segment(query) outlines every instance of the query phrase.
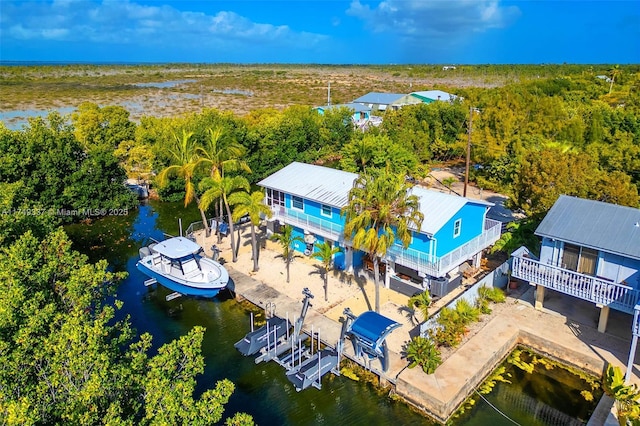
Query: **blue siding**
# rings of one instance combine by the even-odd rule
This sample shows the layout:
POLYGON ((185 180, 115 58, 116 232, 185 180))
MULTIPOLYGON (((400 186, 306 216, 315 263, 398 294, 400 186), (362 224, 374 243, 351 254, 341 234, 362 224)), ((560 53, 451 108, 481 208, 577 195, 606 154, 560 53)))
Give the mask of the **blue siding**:
POLYGON ((335 246, 341 248, 341 251, 334 256, 334 268, 337 270, 345 270, 346 266, 345 252, 345 248, 339 244, 335 242, 335 246))
POLYGON ((436 255, 440 257, 450 252, 463 245, 482 234, 483 230, 486 206, 477 204, 467 203, 451 218, 447 222, 436 234, 434 237, 437 241, 436 255), (461 219, 461 224, 460 235, 454 238, 454 224, 457 219, 461 219))
MULTIPOLYGON (((306 244, 302 241, 295 241, 293 245, 294 250, 299 252, 303 254, 306 248, 306 244)), ((293 227, 293 231, 292 233, 293 237, 299 237, 303 239, 304 237, 304 233, 302 229, 295 227, 293 227)))
POLYGON ((419 233, 414 232, 412 240, 408 248, 417 250, 427 255, 431 255, 431 239, 427 235, 419 233))
MULTIPOLYGON (((607 279, 617 283, 625 282, 626 284, 635 288, 640 288, 640 261, 624 257, 620 255, 599 251, 596 269, 595 276, 607 279)), ((560 240, 553 241, 545 236, 542 240, 540 262, 547 264, 556 265, 562 267, 563 248, 563 244, 560 240)))
POLYGON ((353 267, 361 267, 363 264, 363 258, 365 257, 366 253, 360 250, 354 250, 353 253, 353 267))
MULTIPOLYGON (((340 209, 335 207, 331 206, 331 217, 321 214, 322 204, 314 201, 303 198, 303 209, 302 213, 306 214, 315 218, 321 219, 336 224, 344 226, 345 219, 340 215, 340 209)), ((294 211, 300 214, 300 210, 292 208, 292 194, 285 194, 285 207, 294 211)))

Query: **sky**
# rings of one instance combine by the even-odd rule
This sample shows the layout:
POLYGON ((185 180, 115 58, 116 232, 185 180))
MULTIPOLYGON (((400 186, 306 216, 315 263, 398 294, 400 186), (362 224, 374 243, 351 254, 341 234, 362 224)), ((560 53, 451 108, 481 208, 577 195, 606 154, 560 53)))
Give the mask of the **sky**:
POLYGON ((367 64, 443 64, 600 63, 615 64, 640 63, 640 0, 577 1, 533 0, 508 1, 494 0, 386 0, 382 1, 302 0, 275 1, 255 0, 215 1, 161 0, 0 0, 0 61, 120 62, 265 63, 367 64))

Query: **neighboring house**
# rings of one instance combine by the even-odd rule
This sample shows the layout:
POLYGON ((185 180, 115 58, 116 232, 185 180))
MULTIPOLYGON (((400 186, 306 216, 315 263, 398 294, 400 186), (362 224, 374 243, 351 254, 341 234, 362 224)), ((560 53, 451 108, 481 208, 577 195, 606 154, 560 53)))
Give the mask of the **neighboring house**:
POLYGON ((611 78, 605 75, 597 75, 596 78, 599 79, 603 80, 608 83, 612 82, 611 81, 611 78))
POLYGON ((431 90, 429 91, 424 91, 412 92, 409 96, 413 97, 419 100, 424 103, 430 103, 434 102, 439 101, 453 102, 458 99, 462 99, 455 95, 439 90, 431 90))
MULTIPOLYGON (((365 105, 371 108, 372 112, 391 110, 396 110, 407 104, 408 106, 406 94, 373 92, 371 92, 354 100, 353 103, 357 103, 365 105)), ((419 103, 418 101, 408 100, 414 103, 419 103)))
POLYGON ((356 123, 362 120, 366 120, 370 118, 371 107, 358 103, 350 103, 346 104, 341 104, 322 106, 313 108, 316 109, 320 115, 324 115, 325 111, 332 109, 341 108, 347 108, 353 111, 352 119, 354 123, 356 123))
MULTIPOLYGON (((471 261, 476 268, 480 265, 482 251, 500 238, 500 222, 487 219, 486 214, 492 203, 459 197, 415 186, 410 190, 419 198, 420 210, 425 216, 421 229, 412 231, 412 240, 408 248, 404 249, 399 243, 393 246, 385 259, 385 285, 401 292, 412 295, 430 287, 433 296, 443 296, 461 282, 461 265, 468 267, 467 261, 471 261)), ((303 237, 305 242, 297 243, 294 249, 307 255, 314 251, 314 243, 328 241, 344 250, 333 259, 336 269, 351 271, 351 269, 371 266, 367 253, 353 248, 343 235, 344 219, 340 210, 347 205, 349 192, 358 175, 351 173, 324 167, 294 162, 258 183, 265 188, 266 202, 273 212, 268 228, 276 232, 280 223, 293 226, 295 235, 303 237)))
POLYGON ((640 209, 561 195, 547 214, 534 233, 542 238, 540 260, 520 249, 513 254, 512 276, 527 281, 536 287, 536 308, 542 309, 545 288, 549 288, 593 303, 601 309, 598 328, 599 332, 605 332, 610 308, 633 315, 640 291, 640 209))
POLYGON ((443 66, 442 69, 444 71, 451 70, 455 70, 456 68, 456 66, 443 66))

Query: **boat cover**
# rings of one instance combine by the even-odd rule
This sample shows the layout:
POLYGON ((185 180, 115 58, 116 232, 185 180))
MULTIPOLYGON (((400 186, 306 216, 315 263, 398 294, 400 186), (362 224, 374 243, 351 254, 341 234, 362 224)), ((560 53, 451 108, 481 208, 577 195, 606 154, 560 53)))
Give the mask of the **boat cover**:
POLYGON ((153 250, 166 257, 172 259, 178 259, 198 252, 202 249, 198 244, 184 237, 174 237, 158 243, 153 247, 153 250))
POLYGON ((371 348, 377 351, 388 334, 396 328, 402 325, 388 318, 373 311, 367 311, 356 318, 351 327, 350 333, 357 337, 360 342, 365 344, 371 348))

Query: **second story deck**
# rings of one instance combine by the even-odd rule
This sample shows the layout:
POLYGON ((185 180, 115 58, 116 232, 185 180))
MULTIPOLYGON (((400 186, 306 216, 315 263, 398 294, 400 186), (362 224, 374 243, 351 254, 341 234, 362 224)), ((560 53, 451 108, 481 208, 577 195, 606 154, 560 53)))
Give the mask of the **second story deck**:
POLYGON ((493 244, 500 238, 501 230, 501 222, 486 218, 483 233, 465 244, 450 252, 440 257, 435 256, 412 249, 404 249, 399 245, 392 246, 387 255, 388 259, 393 261, 397 264, 405 266, 435 277, 441 277, 465 261, 493 244))
POLYGON ((512 276, 527 281, 532 284, 541 285, 572 296, 627 313, 633 314, 640 295, 640 291, 627 285, 588 275, 583 274, 557 266, 548 264, 527 257, 513 256, 512 276))
MULTIPOLYGON (((441 277, 474 255, 493 244, 500 238, 501 228, 501 222, 490 219, 486 219, 482 234, 454 250, 440 257, 435 256, 413 249, 404 249, 399 245, 394 245, 387 254, 387 259, 399 264, 435 277, 441 277)), ((290 225, 299 227, 326 238, 336 241, 344 241, 343 230, 343 224, 339 224, 314 216, 284 208, 283 206, 272 206, 273 218, 290 225)))
POLYGON ((343 241, 343 225, 339 224, 311 215, 285 208, 284 206, 274 205, 272 209, 273 214, 272 219, 276 219, 283 223, 298 227, 307 230, 312 233, 334 241, 343 241))

